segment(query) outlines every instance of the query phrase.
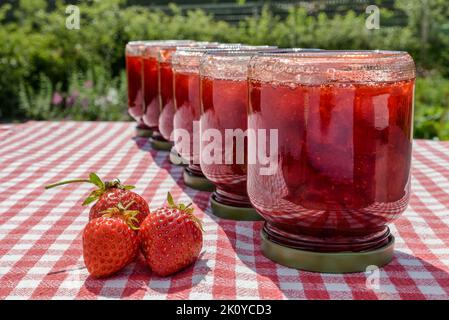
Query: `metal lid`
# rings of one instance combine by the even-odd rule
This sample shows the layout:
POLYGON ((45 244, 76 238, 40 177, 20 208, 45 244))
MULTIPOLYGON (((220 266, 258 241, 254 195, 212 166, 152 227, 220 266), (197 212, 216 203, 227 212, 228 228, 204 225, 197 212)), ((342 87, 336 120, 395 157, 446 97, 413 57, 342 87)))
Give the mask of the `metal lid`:
POLYGON ((153 135, 150 139, 150 143, 153 149, 161 151, 170 151, 173 146, 173 144, 172 143, 153 134, 153 135))
POLYGON ((242 221, 260 221, 264 219, 257 213, 256 208, 250 207, 240 207, 232 206, 221 203, 216 200, 213 193, 210 198, 212 213, 216 216, 224 219, 242 221))
POLYGON ((207 179, 207 178, 203 176, 204 177, 194 175, 187 170, 187 167, 184 171, 183 176, 185 185, 196 190, 203 191, 211 192, 215 190, 215 187, 212 182, 207 179))
POLYGON ((390 262, 394 254, 394 238, 391 234, 387 244, 380 248, 369 251, 357 252, 350 252, 328 253, 301 250, 279 244, 270 239, 266 232, 262 229, 261 234, 261 246, 262 252, 266 257, 275 262, 285 266, 306 271, 328 273, 345 273, 366 272, 368 267, 371 266, 379 268, 390 262))

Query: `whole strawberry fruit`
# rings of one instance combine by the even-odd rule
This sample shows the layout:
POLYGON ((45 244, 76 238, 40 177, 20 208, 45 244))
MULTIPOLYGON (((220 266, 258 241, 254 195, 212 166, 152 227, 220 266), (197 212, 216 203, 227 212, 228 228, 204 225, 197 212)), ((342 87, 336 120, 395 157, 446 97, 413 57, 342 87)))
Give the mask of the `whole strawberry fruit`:
POLYGON ((137 220, 135 217, 139 212, 127 210, 121 203, 117 207, 106 210, 103 216, 90 220, 86 226, 83 233, 83 255, 85 264, 89 273, 94 277, 105 277, 113 274, 121 270, 134 260, 139 251, 139 240, 138 235, 134 230, 138 229, 135 225, 137 220))
POLYGON ((148 204, 140 195, 130 190, 134 188, 134 186, 126 185, 122 185, 119 179, 117 179, 110 182, 104 182, 96 173, 91 173, 88 179, 78 179, 59 182, 45 187, 47 189, 66 184, 84 182, 91 183, 99 188, 90 193, 83 203, 83 205, 87 205, 93 202, 97 201, 90 210, 89 217, 90 220, 102 216, 102 212, 110 208, 117 207, 119 203, 132 203, 128 209, 132 211, 138 211, 137 217, 137 227, 141 223, 150 212, 148 204))
POLYGON ((118 205, 118 203, 128 203, 132 204, 126 209, 139 212, 136 216, 137 221, 136 223, 138 227, 150 212, 148 204, 141 196, 131 191, 124 189, 116 188, 112 188, 104 193, 95 204, 91 207, 89 215, 89 219, 97 218, 101 216, 103 211, 107 210, 107 209, 118 205))
POLYGON ((177 272, 185 268, 194 262, 198 257, 201 251, 203 238, 201 222, 193 213, 193 208, 182 204, 176 205, 172 197, 169 192, 168 197, 168 205, 154 211, 146 217, 139 230, 139 235, 142 251, 145 257, 147 263, 154 273, 160 276, 167 276, 177 272))

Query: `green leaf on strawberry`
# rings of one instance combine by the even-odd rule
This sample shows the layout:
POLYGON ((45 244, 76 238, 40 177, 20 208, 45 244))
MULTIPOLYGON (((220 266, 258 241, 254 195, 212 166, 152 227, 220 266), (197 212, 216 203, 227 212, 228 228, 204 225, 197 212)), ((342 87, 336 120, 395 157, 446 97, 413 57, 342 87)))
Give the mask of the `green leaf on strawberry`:
POLYGON ((97 186, 101 189, 104 189, 105 186, 103 182, 99 176, 95 173, 90 173, 89 178, 90 182, 97 186))
POLYGON ((136 210, 129 210, 129 208, 136 202, 134 201, 130 201, 125 207, 120 201, 116 207, 110 208, 102 212, 103 213, 102 217, 117 217, 123 219, 128 225, 132 230, 137 230, 140 228, 136 225, 138 225, 139 221, 136 217, 140 212, 136 210))
POLYGON ((197 224, 200 229, 204 232, 204 231, 201 220, 193 214, 194 210, 193 206, 192 208, 192 202, 187 205, 186 205, 182 203, 177 205, 174 201, 172 196, 170 192, 168 192, 167 195, 167 199, 168 207, 173 209, 177 209, 188 214, 191 219, 197 224))
POLYGON ((92 191, 88 196, 83 202, 82 205, 85 206, 90 204, 96 201, 104 194, 110 190, 115 188, 117 189, 130 190, 136 188, 131 185, 123 185, 118 178, 112 181, 104 181, 95 173, 89 173, 89 179, 81 179, 69 180, 63 181, 45 186, 45 189, 48 189, 63 185, 74 183, 90 183, 99 188, 92 191))

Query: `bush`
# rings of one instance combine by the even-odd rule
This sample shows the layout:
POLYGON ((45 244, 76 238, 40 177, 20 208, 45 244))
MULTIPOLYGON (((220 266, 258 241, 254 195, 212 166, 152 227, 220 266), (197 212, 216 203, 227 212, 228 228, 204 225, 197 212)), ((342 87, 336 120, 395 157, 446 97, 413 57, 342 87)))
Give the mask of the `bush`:
POLYGON ((54 87, 49 78, 42 74, 40 77, 39 89, 35 90, 29 85, 22 85, 19 93, 21 110, 27 118, 42 120, 49 119, 95 120, 105 120, 110 121, 129 120, 124 101, 126 101, 126 80, 124 72, 118 77, 112 79, 101 73, 94 75, 93 71, 86 74, 80 73, 73 73, 70 79, 66 90, 62 91, 60 86, 54 87))
POLYGON ((415 94, 415 124, 414 133, 417 138, 449 140, 449 80, 437 75, 432 75, 421 79, 417 79, 415 94))
MULTIPOLYGON (((65 26, 66 6, 62 0, 57 0, 54 8, 50 11, 45 0, 20 0, 14 9, 8 4, 0 7, 0 99, 0 116, 2 120, 27 119, 57 119, 64 118, 98 120, 111 120, 128 119, 124 107, 125 82, 123 78, 124 60, 124 46, 129 40, 146 39, 191 39, 195 40, 277 45, 281 47, 307 47, 329 49, 390 49, 405 50, 413 54, 422 78, 418 80, 416 90, 416 118, 415 131, 417 137, 448 139, 447 128, 447 92, 449 72, 449 3, 444 0, 428 0, 424 2, 396 0, 396 8, 407 15, 407 25, 403 27, 382 27, 378 30, 366 30, 365 25, 366 14, 349 11, 342 15, 329 16, 323 13, 311 15, 302 7, 291 8, 285 20, 273 15, 267 6, 259 16, 248 18, 235 25, 219 21, 199 9, 182 14, 177 6, 172 6, 169 14, 139 6, 126 6, 126 0, 85 0, 79 6, 82 16, 80 30, 68 30, 65 26), (102 100, 98 97, 108 97, 110 92, 116 92, 119 101, 109 99, 102 100), (79 92, 79 96, 72 105, 73 91, 79 92), (82 87, 85 82, 92 83, 92 88, 82 87), (82 101, 89 101, 88 107, 82 101)), ((381 10, 381 25, 391 25, 390 20, 394 19, 395 11, 381 10)))

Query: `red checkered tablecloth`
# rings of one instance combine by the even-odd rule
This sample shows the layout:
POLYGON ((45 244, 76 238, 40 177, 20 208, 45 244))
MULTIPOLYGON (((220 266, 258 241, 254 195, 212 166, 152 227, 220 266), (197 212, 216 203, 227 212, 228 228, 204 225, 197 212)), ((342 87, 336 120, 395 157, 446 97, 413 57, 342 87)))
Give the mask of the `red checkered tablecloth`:
POLYGON ((238 222, 222 220, 212 215, 208 201, 209 194, 186 188, 182 179, 182 168, 170 165, 167 153, 152 151, 146 139, 134 138, 134 125, 130 123, 84 122, 31 122, 20 125, 0 126, 0 299, 274 299, 449 299, 449 142, 416 141, 414 145, 412 191, 411 202, 406 212, 390 227, 396 238, 395 259, 388 265, 376 272, 340 275, 303 272, 278 265, 265 258, 260 251, 260 222, 238 222), (90 278, 83 264, 81 235, 88 218, 88 209, 81 206, 82 199, 92 187, 88 185, 73 185, 46 191, 43 186, 51 182, 69 178, 85 177, 93 171, 108 179, 118 177, 130 184, 135 184, 139 193, 150 202, 150 208, 156 208, 164 203, 167 191, 180 201, 192 201, 204 223, 205 231, 203 253, 195 265, 172 277, 162 278, 153 275, 140 259, 113 277, 101 280, 90 278))

